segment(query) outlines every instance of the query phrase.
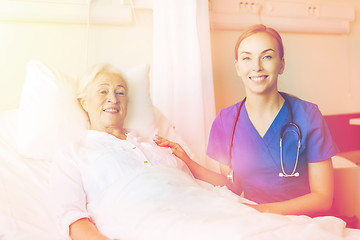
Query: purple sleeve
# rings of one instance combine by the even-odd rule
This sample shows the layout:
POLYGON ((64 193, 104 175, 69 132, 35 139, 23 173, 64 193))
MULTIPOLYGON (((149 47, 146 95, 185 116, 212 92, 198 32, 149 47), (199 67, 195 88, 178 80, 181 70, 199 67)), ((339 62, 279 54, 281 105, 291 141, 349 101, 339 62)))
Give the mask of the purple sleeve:
POLYGON ((310 119, 310 126, 309 131, 306 137, 307 146, 308 146, 307 156, 308 162, 316 162, 325 160, 335 155, 339 152, 337 147, 335 143, 332 138, 331 134, 325 121, 317 106, 315 104, 308 116, 310 119))

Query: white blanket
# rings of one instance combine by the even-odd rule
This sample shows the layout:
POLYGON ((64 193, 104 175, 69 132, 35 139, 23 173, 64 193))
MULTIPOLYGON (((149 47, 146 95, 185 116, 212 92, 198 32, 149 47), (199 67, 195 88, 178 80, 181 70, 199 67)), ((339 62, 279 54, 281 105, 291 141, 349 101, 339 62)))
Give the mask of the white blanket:
POLYGON ((62 240, 67 239, 61 236, 52 213, 51 203, 49 197, 49 188, 48 175, 50 163, 48 162, 31 159, 26 159, 18 155, 11 146, 7 144, 0 138, 0 240, 62 240))
POLYGON ((178 170, 159 166, 138 170, 127 182, 119 184, 113 184, 93 210, 94 220, 101 231, 111 237, 124 240, 156 240, 169 239, 174 240, 179 239, 196 240, 203 239, 212 240, 225 239, 229 240, 236 239, 244 239, 248 240, 263 239, 269 240, 274 239, 317 239, 360 239, 360 231, 345 235, 344 222, 338 218, 326 217, 312 219, 305 216, 285 216, 260 213, 251 208, 239 203, 242 200, 224 188, 215 188, 201 184, 186 174, 178 170))
MULTIPOLYGON (((143 240, 180 239, 184 240, 221 239, 317 239, 333 239, 360 240, 360 230, 344 229, 344 224, 341 220, 330 217, 311 219, 304 216, 282 216, 270 214, 262 214, 239 203, 242 199, 224 188, 213 187, 207 184, 195 180, 185 173, 176 169, 158 166, 136 170, 130 178, 120 184, 116 182, 109 187, 103 197, 98 199, 98 204, 94 204, 92 209, 94 217, 101 231, 111 236, 123 240, 139 239, 143 240)), ((13 147, 0 137, 0 240, 64 240, 69 238, 62 237, 52 213, 51 201, 49 197, 50 188, 49 183, 49 162, 32 159, 26 159, 18 155, 13 147)))

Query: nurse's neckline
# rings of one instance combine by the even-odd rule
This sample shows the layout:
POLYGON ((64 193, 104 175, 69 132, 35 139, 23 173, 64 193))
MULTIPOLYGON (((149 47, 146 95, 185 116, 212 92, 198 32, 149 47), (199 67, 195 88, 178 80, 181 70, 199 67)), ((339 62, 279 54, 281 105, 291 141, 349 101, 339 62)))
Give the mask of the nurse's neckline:
MULTIPOLYGON (((278 115, 285 103, 285 100, 281 94, 279 93, 271 110, 269 111, 268 112, 267 116, 264 115, 264 110, 259 110, 256 108, 252 108, 250 104, 249 106, 249 102, 248 97, 244 99, 245 103, 244 104, 248 117, 253 126, 260 136, 262 139, 268 131, 274 121, 278 115), (255 109, 256 111, 253 110, 255 109)), ((267 110, 268 106, 264 106, 266 107, 262 107, 262 108, 267 110)))

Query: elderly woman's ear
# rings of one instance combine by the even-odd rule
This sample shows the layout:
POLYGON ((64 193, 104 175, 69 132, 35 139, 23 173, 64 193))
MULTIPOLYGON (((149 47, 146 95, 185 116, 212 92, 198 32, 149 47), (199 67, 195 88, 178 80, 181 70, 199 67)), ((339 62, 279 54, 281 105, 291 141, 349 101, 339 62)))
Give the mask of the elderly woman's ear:
POLYGON ((85 98, 86 97, 81 97, 77 99, 79 103, 80 104, 84 111, 88 112, 87 107, 87 102, 85 98))

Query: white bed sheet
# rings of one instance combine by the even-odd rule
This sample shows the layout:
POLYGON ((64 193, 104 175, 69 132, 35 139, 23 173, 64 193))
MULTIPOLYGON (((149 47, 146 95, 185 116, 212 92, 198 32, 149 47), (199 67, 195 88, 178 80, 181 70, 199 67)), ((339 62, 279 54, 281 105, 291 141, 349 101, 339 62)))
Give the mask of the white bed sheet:
MULTIPOLYGON (((51 163, 49 162, 23 158, 19 156, 9 144, 0 139, 0 190, 1 194, 0 201, 0 239, 3 240, 64 240, 69 238, 61 236, 51 212, 51 203, 49 200, 49 194, 48 171, 51 163)), ((354 240, 360 239, 360 230, 344 229, 343 236, 338 239, 354 240)), ((325 239, 321 236, 317 236, 313 239, 325 239)), ((334 220, 333 225, 339 226, 338 222, 334 220)), ((265 238, 258 239, 268 239, 268 235, 265 234, 265 238)), ((299 228, 302 224, 303 223, 299 223, 299 228)), ((273 239, 281 239, 279 238, 270 238, 273 239)), ((267 233, 271 234, 271 230, 267 233)), ((290 231, 289 234, 294 234, 290 231)))
POLYGON ((51 212, 51 203, 48 195, 49 191, 48 176, 49 169, 51 162, 23 158, 17 154, 13 147, 0 138, 0 240, 21 240, 26 239, 30 240, 34 239, 41 240, 57 240, 68 239, 61 236, 51 212))

